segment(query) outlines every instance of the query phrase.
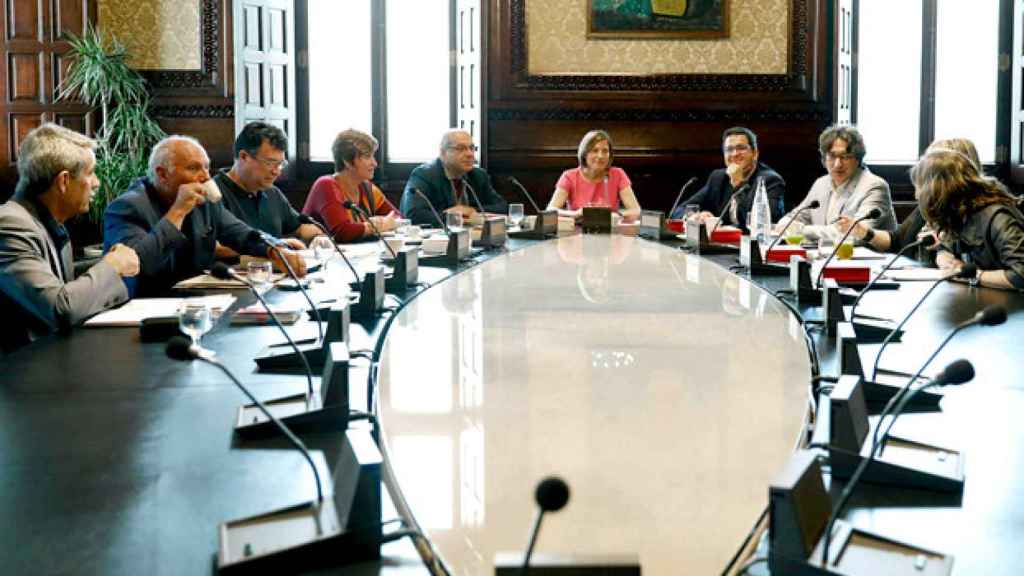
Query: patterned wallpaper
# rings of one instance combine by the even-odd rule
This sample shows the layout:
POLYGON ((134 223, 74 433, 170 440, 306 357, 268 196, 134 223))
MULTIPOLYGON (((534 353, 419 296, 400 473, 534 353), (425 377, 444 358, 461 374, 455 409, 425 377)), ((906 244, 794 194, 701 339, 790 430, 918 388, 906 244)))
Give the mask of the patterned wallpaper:
POLYGON ((588 0, 530 0, 526 4, 527 40, 529 75, 558 74, 681 74, 700 73, 745 74, 785 74, 787 70, 788 25, 790 10, 790 0, 731 0, 730 17, 730 38, 714 40, 680 40, 670 39, 648 40, 614 40, 586 38, 588 0))
POLYGON ((117 37, 128 49, 129 63, 133 68, 148 70, 201 70, 201 19, 200 0, 98 0, 98 21, 100 29, 117 37))

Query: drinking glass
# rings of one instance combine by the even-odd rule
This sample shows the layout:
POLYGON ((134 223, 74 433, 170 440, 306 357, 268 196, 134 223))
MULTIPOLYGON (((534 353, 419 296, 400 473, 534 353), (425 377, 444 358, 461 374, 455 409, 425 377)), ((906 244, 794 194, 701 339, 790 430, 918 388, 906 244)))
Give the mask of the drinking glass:
POLYGON ((524 205, 521 203, 508 204, 508 214, 512 227, 518 227, 524 218, 524 205))
POLYGON ((820 237, 818 241, 818 246, 817 259, 823 259, 827 258, 831 255, 835 248, 835 239, 826 234, 820 237))
POLYGON ((328 237, 321 235, 312 239, 310 246, 314 253, 316 260, 321 263, 323 271, 327 270, 328 261, 333 257, 335 248, 332 242, 328 237))
POLYGON ((460 212, 452 211, 446 212, 445 221, 449 231, 456 232, 463 230, 463 217, 460 212))
POLYGON ((258 289, 270 284, 272 272, 272 266, 270 262, 265 260, 254 260, 247 263, 247 277, 251 284, 258 289))
POLYGON ((689 204, 684 207, 684 211, 683 216, 684 222, 688 222, 698 214, 700 210, 700 206, 697 204, 689 204))
POLYGON ((193 345, 199 346, 201 338, 205 333, 209 332, 212 327, 212 313, 209 305, 204 302, 192 300, 193 301, 186 300, 180 306, 178 311, 179 325, 180 330, 191 338, 193 345))

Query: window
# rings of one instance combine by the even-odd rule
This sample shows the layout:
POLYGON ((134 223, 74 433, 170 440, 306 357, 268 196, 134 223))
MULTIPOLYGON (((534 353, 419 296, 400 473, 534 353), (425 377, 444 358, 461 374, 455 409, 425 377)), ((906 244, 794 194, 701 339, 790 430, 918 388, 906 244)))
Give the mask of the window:
POLYGON ((391 164, 416 164, 436 157, 441 133, 454 123, 452 100, 453 67, 450 58, 452 47, 452 0, 307 0, 306 16, 308 57, 307 84, 304 91, 300 79, 299 95, 307 94, 308 108, 304 130, 308 137, 308 158, 314 162, 331 162, 331 142, 338 132, 347 128, 354 128, 373 134, 380 142, 381 154, 378 158, 386 169, 391 164))
POLYGON ((1000 6, 1004 0, 974 0, 967 2, 944 0, 859 0, 857 15, 857 42, 855 122, 864 134, 868 149, 867 162, 875 164, 912 164, 933 139, 965 136, 975 142, 983 162, 990 163, 997 160, 999 118, 1000 6))

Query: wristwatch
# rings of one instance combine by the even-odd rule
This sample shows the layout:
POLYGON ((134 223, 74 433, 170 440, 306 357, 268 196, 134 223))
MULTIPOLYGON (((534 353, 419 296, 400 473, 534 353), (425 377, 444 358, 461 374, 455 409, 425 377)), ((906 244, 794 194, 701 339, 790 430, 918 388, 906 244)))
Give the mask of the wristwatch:
POLYGON ((865 244, 869 244, 875 236, 875 232, 872 228, 868 228, 861 240, 865 244))
POLYGON ((969 284, 971 287, 975 287, 979 286, 980 282, 980 277, 983 272, 979 269, 973 277, 969 279, 969 284))

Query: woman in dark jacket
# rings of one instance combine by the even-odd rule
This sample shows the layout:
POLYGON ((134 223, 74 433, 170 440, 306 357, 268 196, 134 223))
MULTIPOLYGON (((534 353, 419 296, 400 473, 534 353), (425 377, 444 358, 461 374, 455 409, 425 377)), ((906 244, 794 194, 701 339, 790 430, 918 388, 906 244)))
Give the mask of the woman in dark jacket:
POLYGON ((953 271, 968 263, 976 265, 979 271, 977 277, 970 280, 971 284, 999 288, 1024 289, 1024 217, 1016 206, 1017 199, 997 180, 980 175, 977 166, 963 153, 948 149, 936 149, 926 153, 911 170, 911 179, 915 187, 916 195, 924 219, 938 234, 942 244, 936 257, 936 262, 940 268, 953 271))

